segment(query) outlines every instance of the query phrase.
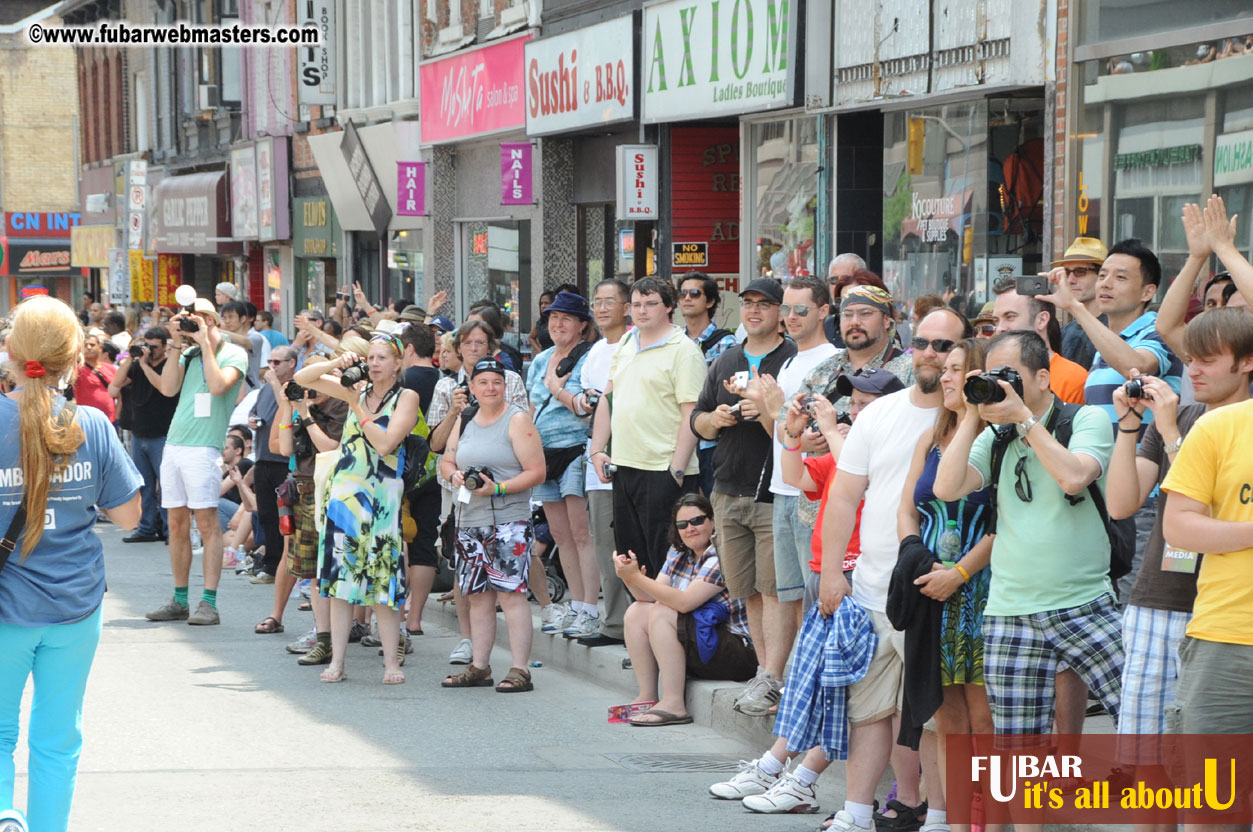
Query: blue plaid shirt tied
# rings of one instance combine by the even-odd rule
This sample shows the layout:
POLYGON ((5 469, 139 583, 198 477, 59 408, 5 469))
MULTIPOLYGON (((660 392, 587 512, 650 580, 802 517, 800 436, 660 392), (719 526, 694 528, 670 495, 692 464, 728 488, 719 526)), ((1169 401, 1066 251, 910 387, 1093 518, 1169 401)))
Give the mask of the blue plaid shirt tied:
POLYGON ((828 761, 847 759, 849 730, 846 715, 848 687, 863 678, 869 669, 878 641, 869 615, 847 595, 833 616, 824 618, 816 604, 809 610, 797 639, 796 652, 787 678, 774 729, 775 735, 787 740, 787 750, 802 752, 820 744, 828 761))

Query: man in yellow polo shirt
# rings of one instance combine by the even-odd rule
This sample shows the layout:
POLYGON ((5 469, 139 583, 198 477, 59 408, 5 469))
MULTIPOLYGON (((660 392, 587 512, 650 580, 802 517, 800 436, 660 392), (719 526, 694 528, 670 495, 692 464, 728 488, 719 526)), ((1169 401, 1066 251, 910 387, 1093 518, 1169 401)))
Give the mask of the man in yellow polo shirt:
POLYGON ((589 458, 602 482, 613 481, 613 522, 616 549, 622 553, 635 552, 649 577, 656 577, 665 561, 674 504, 682 492, 697 490, 696 438, 688 425, 708 371, 699 347, 671 322, 676 296, 669 282, 648 276, 632 284, 630 315, 635 327, 624 335, 611 364, 609 381, 597 409, 589 458), (606 452, 612 434, 612 458, 606 452), (605 464, 617 466, 611 476, 605 464))
MULTIPOLYGON (((1179 712, 1178 731, 1189 734, 1253 734, 1253 688, 1247 683, 1253 676, 1253 445, 1247 436, 1253 420, 1253 400, 1213 410, 1201 416, 1189 433, 1161 487, 1168 492, 1164 520, 1164 538, 1175 550, 1203 553, 1192 616, 1179 651, 1181 661, 1176 706, 1179 712)), ((1253 371, 1253 316, 1246 316, 1231 343, 1234 364, 1243 372, 1253 371)))

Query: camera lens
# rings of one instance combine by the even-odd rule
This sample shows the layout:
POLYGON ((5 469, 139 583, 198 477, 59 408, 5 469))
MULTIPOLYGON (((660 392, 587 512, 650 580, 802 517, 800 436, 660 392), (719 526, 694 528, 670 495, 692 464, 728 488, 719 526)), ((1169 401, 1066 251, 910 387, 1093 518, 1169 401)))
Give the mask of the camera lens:
POLYGON ((196 332, 200 329, 198 322, 192 319, 182 318, 179 322, 179 329, 184 332, 196 332))
POLYGON ((968 379, 963 388, 967 401, 973 404, 984 404, 1002 401, 1005 395, 997 382, 998 381, 986 372, 968 379))
POLYGON ((1128 380, 1124 387, 1125 395, 1130 399, 1139 399, 1144 398, 1144 389, 1143 380, 1139 378, 1128 380))
POLYGON ((352 387, 366 378, 368 373, 367 367, 363 364, 355 364, 345 369, 342 373, 340 378, 340 382, 343 387, 348 388, 352 387))

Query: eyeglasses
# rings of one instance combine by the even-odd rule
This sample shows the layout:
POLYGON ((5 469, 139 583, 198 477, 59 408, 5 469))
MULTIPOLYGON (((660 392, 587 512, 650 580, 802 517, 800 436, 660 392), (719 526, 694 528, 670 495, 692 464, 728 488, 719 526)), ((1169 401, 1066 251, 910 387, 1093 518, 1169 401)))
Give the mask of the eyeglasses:
POLYGON ((652 310, 657 308, 663 306, 662 301, 658 300, 653 301, 637 302, 632 302, 631 307, 634 310, 652 310))
POLYGON ((795 304, 782 304, 779 308, 782 316, 786 317, 794 313, 799 317, 807 317, 810 313, 811 309, 816 310, 817 307, 811 307, 807 305, 795 304))
POLYGON ((1026 463, 1027 459, 1025 455, 1020 457, 1015 466, 1015 473, 1016 479, 1015 490, 1019 499, 1025 502, 1031 502, 1033 496, 1030 482, 1026 472, 1026 463))
POLYGON ((996 329, 996 324, 983 324, 975 327, 975 333, 987 337, 991 337, 995 335, 996 329))
POLYGON ((591 304, 593 308, 612 308, 622 303, 621 299, 611 298, 594 299, 591 304))
POLYGON ((703 289, 695 288, 691 288, 687 289, 682 289, 678 290, 678 297, 698 298, 704 294, 703 289))
POLYGON ((689 525, 695 527, 703 526, 705 522, 709 519, 708 515, 701 514, 693 517, 687 520, 676 521, 675 526, 677 530, 682 531, 688 528, 689 525))
POLYGON ((954 341, 947 339, 937 339, 929 340, 918 336, 911 339, 911 346, 919 352, 925 351, 929 345, 936 353, 947 353, 952 350, 955 345, 954 341))
POLYGON ((1081 278, 1091 274, 1097 273, 1098 269, 1088 266, 1079 266, 1075 267, 1065 267, 1065 272, 1068 276, 1072 276, 1081 278))
POLYGON ((878 315, 884 314, 879 310, 863 304, 854 304, 852 307, 842 310, 840 316, 842 321, 863 320, 868 320, 878 315))
POLYGON ((772 301, 767 300, 759 301, 753 301, 741 300, 741 309, 748 310, 759 310, 764 311, 780 305, 772 301))
POLYGON ((290 359, 270 359, 267 363, 271 366, 275 366, 295 360, 294 358, 290 359))

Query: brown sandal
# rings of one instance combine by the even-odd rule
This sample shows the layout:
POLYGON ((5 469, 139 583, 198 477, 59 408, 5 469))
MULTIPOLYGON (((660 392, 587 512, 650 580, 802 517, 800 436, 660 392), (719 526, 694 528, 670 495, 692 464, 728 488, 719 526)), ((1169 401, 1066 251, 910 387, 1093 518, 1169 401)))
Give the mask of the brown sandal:
POLYGON ((469 663, 460 673, 446 677, 441 686, 447 688, 486 687, 494 685, 490 666, 481 669, 469 663))
POLYGON ((275 634, 284 632, 284 625, 272 616, 268 616, 253 628, 256 634, 275 634))
POLYGON ((495 686, 495 691, 499 693, 530 692, 534 690, 530 672, 526 668, 512 667, 499 684, 495 686))

